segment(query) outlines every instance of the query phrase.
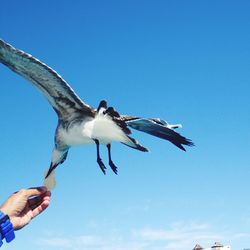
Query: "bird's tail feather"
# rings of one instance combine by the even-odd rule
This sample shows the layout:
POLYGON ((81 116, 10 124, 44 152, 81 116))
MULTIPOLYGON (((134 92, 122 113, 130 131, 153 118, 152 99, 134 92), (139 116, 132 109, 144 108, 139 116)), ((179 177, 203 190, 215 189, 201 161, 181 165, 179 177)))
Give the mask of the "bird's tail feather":
POLYGON ((178 133, 173 130, 173 129, 181 127, 181 125, 180 124, 172 125, 168 124, 165 120, 157 119, 135 118, 137 119, 130 120, 126 122, 128 126, 135 129, 152 135, 169 141, 182 150, 186 151, 183 145, 190 146, 194 146, 194 144, 191 140, 184 137, 178 133))

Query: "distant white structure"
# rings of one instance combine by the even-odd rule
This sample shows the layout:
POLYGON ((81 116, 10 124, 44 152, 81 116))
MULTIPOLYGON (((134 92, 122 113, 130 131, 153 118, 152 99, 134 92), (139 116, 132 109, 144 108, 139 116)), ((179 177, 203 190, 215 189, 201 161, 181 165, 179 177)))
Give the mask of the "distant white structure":
POLYGON ((195 250, 203 250, 205 249, 198 244, 196 244, 196 246, 192 249, 195 250))
POLYGON ((230 246, 224 246, 220 243, 219 242, 215 242, 213 246, 212 245, 211 250, 231 250, 230 246))
POLYGON ((210 248, 206 248, 206 249, 201 246, 198 244, 197 243, 193 249, 194 250, 231 250, 231 247, 229 246, 224 246, 220 243, 219 242, 215 242, 213 246, 210 248))

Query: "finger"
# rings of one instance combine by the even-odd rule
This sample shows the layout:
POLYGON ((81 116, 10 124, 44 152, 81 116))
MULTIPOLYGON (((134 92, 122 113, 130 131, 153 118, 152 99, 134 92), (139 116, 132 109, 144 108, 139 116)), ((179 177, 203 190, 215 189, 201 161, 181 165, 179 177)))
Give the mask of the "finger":
POLYGON ((43 194, 39 196, 38 196, 28 199, 28 204, 29 206, 32 210, 38 206, 42 203, 45 198, 45 200, 50 198, 47 198, 51 196, 51 193, 48 191, 43 194))
POLYGON ((33 218, 40 214, 49 206, 50 202, 50 197, 47 196, 42 202, 41 204, 34 209, 33 210, 33 218))
POLYGON ((38 196, 44 194, 47 190, 47 188, 43 186, 41 187, 30 188, 22 191, 27 198, 33 196, 38 196))
POLYGON ((51 196, 51 192, 50 191, 46 191, 46 192, 43 196, 44 199, 49 198, 49 200, 51 196))
POLYGON ((41 196, 38 196, 28 199, 28 204, 31 209, 33 209, 42 203, 43 199, 41 196))

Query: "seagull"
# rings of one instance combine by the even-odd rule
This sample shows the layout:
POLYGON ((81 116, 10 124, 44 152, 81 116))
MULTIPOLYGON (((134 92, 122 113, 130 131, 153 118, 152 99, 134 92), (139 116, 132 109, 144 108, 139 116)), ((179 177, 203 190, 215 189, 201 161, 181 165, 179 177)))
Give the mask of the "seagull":
POLYGON ((102 172, 106 174, 106 167, 101 158, 100 153, 100 145, 106 145, 108 153, 108 164, 115 174, 117 174, 117 167, 112 160, 111 151, 111 146, 112 142, 120 142, 125 145, 146 153, 148 149, 140 144, 137 140, 130 136, 131 132, 130 128, 144 132, 149 134, 169 141, 180 149, 185 151, 184 146, 194 146, 193 142, 173 130, 181 127, 181 124, 172 125, 161 119, 157 118, 142 118, 137 116, 121 115, 112 107, 108 106, 106 99, 101 101, 96 109, 83 102, 70 86, 58 73, 48 66, 31 55, 15 48, 1 39, 0 40, 0 62, 13 71, 25 78, 43 93, 55 111, 58 117, 58 124, 56 128, 54 140, 55 144, 52 154, 50 166, 48 170, 45 174, 45 180, 54 173, 55 169, 66 160, 70 147, 77 145, 92 144, 96 145, 96 160, 102 172))

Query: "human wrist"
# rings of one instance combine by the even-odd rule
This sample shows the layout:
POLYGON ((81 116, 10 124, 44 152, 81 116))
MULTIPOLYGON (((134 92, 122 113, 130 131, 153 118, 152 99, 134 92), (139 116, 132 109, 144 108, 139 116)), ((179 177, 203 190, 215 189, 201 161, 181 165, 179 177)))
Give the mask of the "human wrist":
POLYGON ((10 210, 6 207, 8 206, 5 207, 4 205, 0 207, 0 214, 2 211, 3 214, 8 215, 9 219, 13 225, 14 228, 13 219, 13 217, 10 210))
POLYGON ((5 239, 7 243, 11 242, 15 237, 14 230, 13 226, 8 215, 2 212, 4 211, 0 210, 0 232, 1 236, 0 243, 0 247, 2 244, 2 240, 5 239))

